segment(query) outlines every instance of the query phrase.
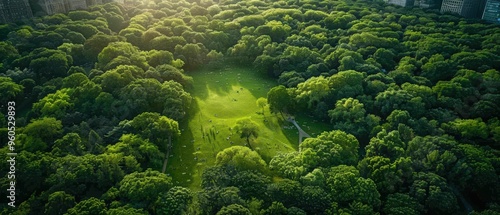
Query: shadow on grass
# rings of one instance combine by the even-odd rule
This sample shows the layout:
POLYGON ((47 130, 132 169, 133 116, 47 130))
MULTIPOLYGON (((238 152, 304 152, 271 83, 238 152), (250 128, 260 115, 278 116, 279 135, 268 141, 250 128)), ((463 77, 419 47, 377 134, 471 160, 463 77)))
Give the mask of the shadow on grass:
POLYGON ((276 81, 264 75, 258 73, 250 67, 246 67, 239 65, 230 64, 221 68, 206 68, 201 70, 195 71, 190 74, 194 80, 194 86, 192 92, 199 98, 203 100, 207 99, 209 95, 208 90, 212 91, 220 96, 226 96, 233 92, 233 86, 240 86, 250 92, 255 97, 266 97, 268 90, 276 85, 276 81))
POLYGON ((167 167, 167 172, 171 175, 174 180, 174 185, 183 186, 188 187, 193 180, 193 176, 191 174, 193 171, 193 167, 196 166, 197 161, 194 158, 193 152, 195 151, 193 144, 191 142, 194 138, 193 134, 189 128, 187 124, 182 124, 181 129, 183 130, 180 137, 179 137, 174 145, 173 153, 169 159, 169 164, 167 167))
POLYGON ((179 127, 181 130, 181 136, 175 140, 173 148, 173 152, 169 160, 166 173, 170 174, 173 179, 174 185, 188 187, 193 180, 193 174, 192 176, 193 168, 196 166, 197 162, 194 158, 193 152, 195 151, 192 141, 194 137, 193 133, 189 127, 189 123, 196 114, 196 113, 200 111, 200 108, 197 101, 193 99, 191 106, 188 110, 186 116, 188 116, 179 123, 179 127))
POLYGON ((228 69, 222 69, 218 68, 216 69, 212 68, 212 69, 207 68, 202 70, 196 71, 191 74, 194 80, 194 88, 192 91, 195 96, 203 100, 207 99, 209 95, 209 90, 221 96, 225 96, 229 94, 232 90, 232 86, 238 84, 238 79, 234 77, 233 72, 228 69))
POLYGON ((283 129, 281 129, 283 122, 283 121, 281 118, 281 117, 274 115, 267 115, 260 120, 262 120, 264 125, 270 130, 275 131, 279 131, 283 129))

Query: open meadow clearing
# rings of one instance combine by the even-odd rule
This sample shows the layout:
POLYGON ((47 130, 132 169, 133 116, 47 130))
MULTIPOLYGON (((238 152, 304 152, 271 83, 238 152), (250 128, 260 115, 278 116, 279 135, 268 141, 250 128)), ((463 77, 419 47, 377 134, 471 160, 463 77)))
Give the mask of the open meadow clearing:
MULTIPOLYGON (((173 178, 176 184, 189 187, 194 190, 200 189, 201 175, 205 168, 214 165, 217 153, 228 147, 238 145, 243 146, 247 145, 246 139, 241 137, 234 128, 238 120, 248 118, 259 126, 258 137, 250 139, 251 148, 259 153, 265 161, 269 162, 274 155, 298 150, 298 136, 297 129, 290 123, 283 120, 279 114, 271 114, 268 107, 264 107, 264 115, 261 108, 255 103, 259 97, 265 97, 270 88, 276 85, 276 82, 247 68, 234 66, 228 66, 220 69, 202 69, 189 74, 194 78, 194 84, 191 93, 194 99, 187 122, 180 123, 182 131, 181 137, 176 142, 168 164, 167 171, 173 178)), ((306 116, 298 116, 299 123, 306 132, 313 136, 327 129, 321 124, 316 124, 306 116)))

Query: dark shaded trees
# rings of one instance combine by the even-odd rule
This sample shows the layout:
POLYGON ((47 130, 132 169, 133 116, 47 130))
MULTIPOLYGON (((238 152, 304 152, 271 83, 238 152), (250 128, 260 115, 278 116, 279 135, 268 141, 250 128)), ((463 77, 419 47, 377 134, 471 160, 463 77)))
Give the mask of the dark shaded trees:
POLYGON ((268 93, 267 98, 269 105, 269 107, 272 113, 278 113, 278 112, 283 115, 283 112, 285 112, 288 110, 291 103, 291 98, 289 94, 284 86, 280 85, 271 89, 268 93))

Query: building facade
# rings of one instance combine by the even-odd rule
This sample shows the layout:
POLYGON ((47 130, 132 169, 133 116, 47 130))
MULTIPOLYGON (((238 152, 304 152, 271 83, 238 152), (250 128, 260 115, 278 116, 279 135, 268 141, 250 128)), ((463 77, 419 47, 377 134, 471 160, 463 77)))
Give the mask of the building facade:
POLYGON ((89 7, 93 5, 103 4, 103 1, 101 0, 87 0, 85 1, 87 5, 88 7, 89 5, 89 7))
POLYGON ((484 0, 443 0, 442 6, 441 7, 441 11, 442 13, 447 12, 454 13, 458 14, 467 18, 481 18, 484 8, 486 1, 484 0))
POLYGON ((482 18, 483 19, 487 21, 500 24, 500 0, 488 0, 486 3, 485 8, 483 13, 482 18))
POLYGON ((73 10, 87 9, 87 5, 86 1, 80 0, 67 0, 68 4, 68 11, 73 10))
POLYGON ((401 6, 406 7, 410 7, 414 6, 422 8, 436 9, 440 9, 440 8, 442 1, 443 0, 386 0, 387 3, 401 6))
POLYGON ((107 0, 109 1, 103 0, 39 0, 39 3, 45 13, 49 15, 57 13, 66 13, 73 10, 87 9, 89 7, 93 5, 102 4, 106 2, 115 2, 122 3, 123 5, 123 0, 107 0))
POLYGON ((42 0, 38 2, 44 11, 46 13, 49 15, 57 13, 64 13, 66 12, 66 8, 64 2, 64 0, 42 0))
POLYGON ((24 19, 28 19, 33 17, 32 11, 30 6, 28 0, 0 0, 0 22, 4 23, 11 22, 15 22, 24 19))
POLYGON ((415 0, 388 0, 387 3, 401 6, 406 7, 413 6, 415 4, 415 0))
POLYGON ((438 9, 440 9, 441 8, 442 0, 416 0, 415 2, 415 6, 417 6, 421 8, 438 9))

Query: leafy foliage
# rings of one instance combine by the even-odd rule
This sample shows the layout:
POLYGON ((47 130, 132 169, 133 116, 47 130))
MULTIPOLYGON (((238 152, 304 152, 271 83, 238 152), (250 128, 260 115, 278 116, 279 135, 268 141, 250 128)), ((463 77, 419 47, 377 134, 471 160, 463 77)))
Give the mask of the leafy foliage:
MULTIPOLYGON (((494 214, 498 212, 500 185, 498 180, 500 136, 500 33, 497 26, 433 11, 389 6, 381 1, 195 1, 139 0, 123 4, 106 2, 88 8, 0 25, 0 113, 0 139, 7 139, 13 131, 5 125, 15 116, 6 103, 15 101, 17 169, 16 186, 24 188, 16 198, 17 211, 2 207, 2 214, 362 214, 457 214, 473 210, 472 214, 494 214), (209 66, 223 75, 228 64, 252 65, 259 74, 276 80, 279 86, 270 86, 266 98, 259 98, 256 103, 266 126, 280 129, 296 115, 298 120, 311 120, 324 128, 301 143, 275 155, 263 156, 255 145, 263 146, 264 129, 258 127, 260 118, 242 118, 229 126, 230 133, 236 132, 251 148, 234 145, 210 156, 215 157, 215 163, 197 157, 206 150, 179 144, 196 136, 190 125, 198 100, 191 95, 201 84, 189 76, 199 68, 209 66), (187 180, 180 180, 179 174, 159 173, 158 169, 181 150, 193 154, 195 161, 186 162, 187 180)), ((9 150, 5 144, 0 150, 5 159, 9 150)), ((9 189, 9 180, 1 180, 2 189, 9 189)), ((283 130, 286 136, 293 140, 294 134, 283 130)), ((0 171, 4 175, 10 170, 5 165, 0 171)))

